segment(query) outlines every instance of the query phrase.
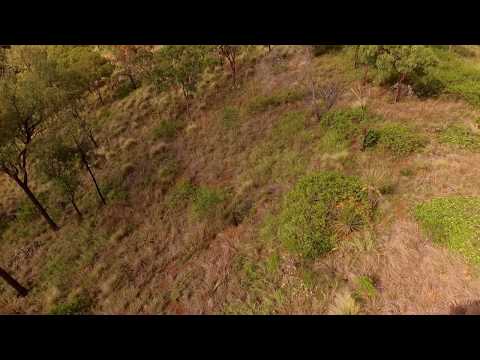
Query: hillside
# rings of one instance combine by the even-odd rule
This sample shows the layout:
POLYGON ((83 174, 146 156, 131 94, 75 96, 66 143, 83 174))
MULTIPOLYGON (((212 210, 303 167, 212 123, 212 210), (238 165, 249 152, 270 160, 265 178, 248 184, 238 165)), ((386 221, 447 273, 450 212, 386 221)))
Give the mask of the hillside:
POLYGON ((438 63, 431 72, 444 88, 435 95, 404 94, 396 103, 390 86, 376 83, 372 78, 364 82, 364 67, 354 67, 354 51, 348 47, 314 56, 308 46, 255 46, 239 56, 235 87, 227 63, 206 69, 188 109, 180 91, 158 91, 147 81, 136 89, 103 85, 103 105, 92 92, 86 114, 95 134, 96 147, 92 168, 108 204, 101 206, 87 174, 83 174, 77 203, 84 216, 79 222, 71 205, 53 195, 52 185, 38 177, 31 181, 61 230, 52 232, 21 191, 7 176, 0 176, 0 265, 31 291, 23 298, 0 280, 0 313, 189 314, 448 314, 453 303, 462 304, 480 299, 479 258, 480 162, 480 47, 434 48, 438 63), (317 117, 312 109, 312 79, 322 89, 339 95, 332 107, 317 117))

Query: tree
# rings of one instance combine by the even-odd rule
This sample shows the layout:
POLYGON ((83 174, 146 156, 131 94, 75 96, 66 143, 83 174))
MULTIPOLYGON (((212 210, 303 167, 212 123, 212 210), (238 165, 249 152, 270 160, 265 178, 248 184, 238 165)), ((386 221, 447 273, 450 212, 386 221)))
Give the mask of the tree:
POLYGON ((82 220, 82 214, 77 205, 75 197, 77 192, 80 187, 80 183, 78 167, 79 155, 77 150, 63 141, 58 137, 52 135, 49 139, 45 139, 44 143, 40 150, 42 152, 38 166, 40 170, 47 180, 51 181, 61 195, 68 199, 77 213, 79 220, 82 220))
POLYGON ((49 215, 44 207, 31 190, 29 179, 30 150, 33 144, 44 130, 53 111, 57 108, 58 102, 56 93, 49 83, 49 66, 44 48, 40 47, 29 47, 19 46, 11 49, 7 59, 13 70, 0 80, 0 171, 4 173, 18 185, 32 202, 43 217, 54 231, 59 230, 58 226, 49 215))
POLYGON ((399 101, 401 86, 410 82, 415 78, 422 77, 426 75, 430 67, 437 63, 430 49, 426 46, 414 45, 371 45, 367 46, 361 45, 358 49, 358 58, 359 62, 365 65, 365 72, 364 81, 366 78, 368 67, 372 67, 377 70, 377 77, 380 83, 395 83, 397 89, 394 102, 399 101))
POLYGON ((190 115, 190 99, 196 91, 198 83, 204 71, 212 62, 210 47, 197 45, 192 46, 180 45, 169 45, 162 48, 154 53, 154 66, 150 76, 152 82, 158 90, 162 91, 174 86, 180 88, 184 96, 187 106, 187 111, 190 115))
POLYGON ((24 287, 7 272, 7 271, 0 267, 0 277, 4 279, 8 284, 16 290, 19 296, 23 297, 27 296, 28 292, 28 290, 24 287))
POLYGON ((133 88, 136 89, 139 87, 139 80, 148 69, 150 61, 152 57, 152 53, 146 46, 126 45, 119 45, 110 47, 116 63, 121 69, 120 75, 128 77, 133 88))
POLYGON ((221 57, 227 61, 229 65, 231 70, 233 83, 234 85, 236 84, 237 66, 237 59, 241 49, 241 46, 237 45, 219 45, 218 47, 218 51, 221 57))

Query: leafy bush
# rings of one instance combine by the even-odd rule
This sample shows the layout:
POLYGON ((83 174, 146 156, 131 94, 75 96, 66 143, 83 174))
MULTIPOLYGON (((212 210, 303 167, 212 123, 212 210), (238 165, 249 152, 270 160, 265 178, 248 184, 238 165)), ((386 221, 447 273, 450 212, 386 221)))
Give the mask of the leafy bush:
POLYGON ((371 147, 375 146, 378 142, 380 138, 380 134, 377 130, 373 130, 372 129, 368 130, 364 137, 362 148, 364 150, 371 147))
POLYGON ((278 220, 279 225, 277 235, 287 249, 297 253, 306 258, 314 258, 332 250, 338 236, 332 224, 341 217, 342 209, 348 208, 356 210, 355 218, 358 216, 362 218, 362 223, 367 221, 372 209, 366 192, 357 178, 347 176, 334 172, 319 172, 303 177, 285 197, 278 220))
POLYGON ((80 315, 88 313, 92 305, 92 301, 89 297, 83 296, 79 296, 70 302, 60 304, 56 306, 50 311, 49 315, 80 315))
POLYGON ((474 134, 468 129, 463 127, 452 125, 443 130, 440 136, 440 142, 453 145, 460 148, 469 150, 474 151, 480 151, 480 135, 474 134))
POLYGON ((426 145, 426 138, 419 135, 406 126, 397 124, 391 124, 393 125, 388 125, 379 130, 380 134, 379 144, 398 157, 408 155, 418 150, 426 145))
POLYGON ((187 180, 180 180, 174 187, 171 191, 168 196, 168 207, 174 208, 191 199, 195 196, 197 190, 195 186, 191 182, 187 180))
POLYGON ((466 257, 467 259, 476 263, 480 263, 480 238, 478 230, 480 226, 480 198, 476 197, 469 197, 451 196, 453 197, 436 198, 418 205, 414 209, 414 215, 416 219, 420 224, 422 228, 434 242, 444 245, 450 249, 459 253, 466 257))
POLYGON ((156 139, 171 139, 175 137, 177 133, 178 127, 178 125, 173 121, 168 121, 162 120, 159 125, 160 126, 156 127, 153 131, 154 137, 156 139))
POLYGON ((374 282, 370 277, 366 276, 361 276, 356 279, 356 289, 354 293, 354 296, 356 300, 361 300, 359 301, 371 299, 377 295, 377 290, 375 286, 374 282))

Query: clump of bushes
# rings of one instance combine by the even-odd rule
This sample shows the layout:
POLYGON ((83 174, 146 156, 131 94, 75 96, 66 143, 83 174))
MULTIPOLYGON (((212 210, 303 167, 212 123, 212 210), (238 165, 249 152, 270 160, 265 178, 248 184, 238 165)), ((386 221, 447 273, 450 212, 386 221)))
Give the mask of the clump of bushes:
POLYGON ((221 206, 225 200, 226 196, 222 191, 216 189, 212 189, 207 187, 199 187, 196 191, 193 200, 193 211, 199 218, 203 219, 215 215, 217 211, 221 210, 221 206))
POLYGON ((114 93, 113 94, 113 99, 115 100, 119 100, 123 99, 128 96, 131 92, 135 90, 135 89, 131 82, 129 81, 124 81, 116 88, 114 93))
POLYGON ((478 230, 480 226, 480 198, 476 197, 469 197, 451 196, 453 197, 436 198, 418 205, 414 209, 414 215, 424 231, 430 236, 433 241, 461 254, 469 260, 475 263, 480 263, 480 238, 478 230))
POLYGON ((395 156, 399 157, 408 155, 424 147, 427 142, 426 138, 416 133, 406 126, 398 124, 391 124, 393 125, 388 125, 379 130, 379 137, 378 142, 380 146, 386 149, 395 156))
POLYGON ((442 131, 439 138, 440 142, 453 145, 460 148, 469 150, 474 151, 480 151, 480 135, 472 133, 469 129, 459 126, 451 125, 442 131))
POLYGON ((364 137, 363 143, 362 146, 362 150, 375 146, 378 142, 380 138, 380 132, 376 130, 371 129, 369 130, 368 130, 364 137))
POLYGON ((370 220, 373 208, 368 198, 368 194, 362 185, 358 178, 344 175, 334 172, 317 172, 302 178, 286 196, 283 202, 281 213, 279 214, 277 236, 287 249, 299 254, 303 257, 311 259, 328 252, 332 250, 337 240, 346 233, 357 230, 370 220), (343 233, 337 232, 335 224, 342 223, 351 230, 343 233))

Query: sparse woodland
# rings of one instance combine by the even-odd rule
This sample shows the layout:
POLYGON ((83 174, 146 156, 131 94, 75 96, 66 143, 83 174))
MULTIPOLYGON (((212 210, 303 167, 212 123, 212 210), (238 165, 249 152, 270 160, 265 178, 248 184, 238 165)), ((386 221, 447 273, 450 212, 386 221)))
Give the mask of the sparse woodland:
POLYGON ((304 46, 264 45, 62 46, 0 46, 0 314, 438 314, 468 312, 468 305, 480 299, 480 177, 476 172, 480 158, 480 46, 354 45, 324 45, 304 46))

